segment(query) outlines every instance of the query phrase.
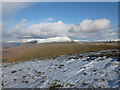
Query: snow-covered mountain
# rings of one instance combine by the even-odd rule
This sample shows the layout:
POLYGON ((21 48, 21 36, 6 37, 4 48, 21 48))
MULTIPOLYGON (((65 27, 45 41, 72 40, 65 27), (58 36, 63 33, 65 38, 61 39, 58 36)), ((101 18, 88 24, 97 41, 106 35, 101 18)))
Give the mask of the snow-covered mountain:
POLYGON ((21 42, 26 43, 27 42, 31 42, 42 43, 46 43, 59 42, 71 42, 74 41, 69 38, 69 37, 63 36, 65 37, 55 37, 44 39, 25 39, 21 40, 21 42))
POLYGON ((119 42, 120 41, 119 37, 118 39, 114 39, 102 40, 98 40, 95 42, 119 42))
POLYGON ((17 42, 21 43, 25 43, 29 42, 33 43, 31 42, 42 43, 46 43, 59 42, 70 42, 75 41, 71 39, 68 37, 64 36, 62 37, 55 37, 43 39, 35 39, 37 38, 33 39, 27 38, 28 39, 23 39, 15 41, 7 41, 10 43, 17 43, 15 42, 19 43, 17 42))

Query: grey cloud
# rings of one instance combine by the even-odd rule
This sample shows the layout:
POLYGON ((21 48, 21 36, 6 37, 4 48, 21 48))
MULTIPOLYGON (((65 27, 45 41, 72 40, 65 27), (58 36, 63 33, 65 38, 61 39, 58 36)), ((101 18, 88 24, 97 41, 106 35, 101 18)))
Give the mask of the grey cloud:
POLYGON ((80 24, 76 25, 74 25, 70 32, 97 32, 97 31, 110 29, 110 20, 106 19, 90 20, 86 19, 87 20, 83 20, 80 24))
POLYGON ((24 28, 22 27, 26 25, 25 22, 21 22, 24 21, 26 21, 24 18, 19 24, 14 27, 11 31, 13 35, 13 37, 17 37, 21 38, 27 36, 40 37, 44 37, 48 38, 46 37, 65 36, 79 38, 90 39, 88 40, 92 39, 94 40, 98 39, 109 38, 107 37, 112 38, 113 36, 117 36, 117 32, 116 31, 118 30, 112 30, 110 24, 110 20, 106 19, 91 20, 87 20, 87 19, 82 21, 81 23, 76 25, 77 24, 65 24, 64 22, 60 21, 52 23, 50 22, 46 22, 42 23, 34 24, 31 25, 26 28, 24 28))
POLYGON ((27 2, 28 3, 24 2, 3 2, 2 5, 2 14, 3 18, 7 18, 7 19, 11 18, 17 13, 21 10, 25 8, 35 4, 36 3, 31 2, 33 3, 27 2))
POLYGON ((46 23, 34 24, 29 27, 26 29, 25 30, 21 28, 23 26, 19 25, 15 28, 15 32, 17 32, 19 34, 33 35, 36 36, 34 35, 39 36, 37 35, 45 37, 49 36, 47 37, 56 36, 65 36, 67 32, 70 28, 72 26, 63 23, 62 21, 57 21, 59 22, 51 23, 46 23))

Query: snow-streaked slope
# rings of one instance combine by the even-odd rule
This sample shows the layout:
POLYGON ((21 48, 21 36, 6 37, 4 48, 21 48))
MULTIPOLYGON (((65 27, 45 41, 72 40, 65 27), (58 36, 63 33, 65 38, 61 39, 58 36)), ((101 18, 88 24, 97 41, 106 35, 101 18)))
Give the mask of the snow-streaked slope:
POLYGON ((20 42, 28 42, 37 41, 37 43, 45 43, 58 42, 71 42, 72 41, 69 37, 63 36, 65 37, 56 37, 44 39, 24 39, 20 42))
POLYGON ((65 56, 61 56, 54 59, 41 60, 37 60, 20 62, 5 64, 4 62, 3 67, 3 76, 2 74, 3 79, 2 84, 4 88, 51 88, 59 87, 66 88, 86 88, 90 87, 99 88, 114 88, 118 87, 119 82, 120 83, 118 79, 118 72, 119 72, 118 68, 119 62, 114 58, 104 56, 102 57, 92 57, 95 59, 91 60, 87 60, 89 59, 89 55, 97 55, 102 53, 104 52, 95 52, 97 53, 92 52, 90 53, 83 54, 77 55, 65 56), (79 57, 84 56, 81 58, 79 57))
POLYGON ((114 39, 102 40, 97 40, 97 42, 105 42, 116 41, 120 41, 119 37, 118 39, 114 39))
POLYGON ((82 42, 79 40, 72 40, 75 42, 82 42))

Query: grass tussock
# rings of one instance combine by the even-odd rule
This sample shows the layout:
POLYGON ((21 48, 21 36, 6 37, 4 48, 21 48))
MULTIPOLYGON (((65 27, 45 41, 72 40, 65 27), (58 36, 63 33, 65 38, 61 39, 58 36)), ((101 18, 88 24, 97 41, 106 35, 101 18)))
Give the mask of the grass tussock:
POLYGON ((104 50, 114 49, 118 49, 118 43, 70 43, 68 44, 35 44, 29 45, 31 44, 25 44, 15 48, 16 49, 11 50, 11 52, 5 54, 4 53, 3 58, 8 60, 4 61, 2 61, 7 63, 14 62, 23 61, 35 59, 44 59, 56 57, 62 55, 69 55, 82 53, 91 52, 99 51, 104 50))

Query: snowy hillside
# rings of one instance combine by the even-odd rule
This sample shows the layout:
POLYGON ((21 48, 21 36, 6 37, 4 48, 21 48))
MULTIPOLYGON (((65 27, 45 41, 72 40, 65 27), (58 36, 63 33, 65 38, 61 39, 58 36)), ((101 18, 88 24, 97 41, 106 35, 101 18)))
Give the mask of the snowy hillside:
POLYGON ((15 41, 8 41, 8 43, 22 43, 31 42, 42 43, 46 43, 59 42, 80 42, 80 40, 73 40, 70 38, 65 36, 63 37, 55 37, 43 39, 23 39, 15 41))
POLYGON ((84 88, 92 87, 97 88, 117 88, 120 82, 118 79, 119 68, 118 67, 119 62, 117 58, 109 57, 106 56, 106 52, 112 52, 117 53, 116 51, 108 50, 109 51, 93 52, 83 54, 71 55, 64 55, 53 59, 41 60, 36 60, 20 62, 12 63, 7 63, 9 64, 4 63, 2 67, 3 71, 3 76, 2 74, 3 80, 2 82, 3 88, 59 88, 84 88), (105 54, 103 55, 101 57, 101 54, 105 54))
POLYGON ((54 38, 41 39, 24 39, 20 42, 32 42, 36 41, 38 43, 45 43, 58 42, 71 42, 72 40, 68 37, 52 37, 54 38))

